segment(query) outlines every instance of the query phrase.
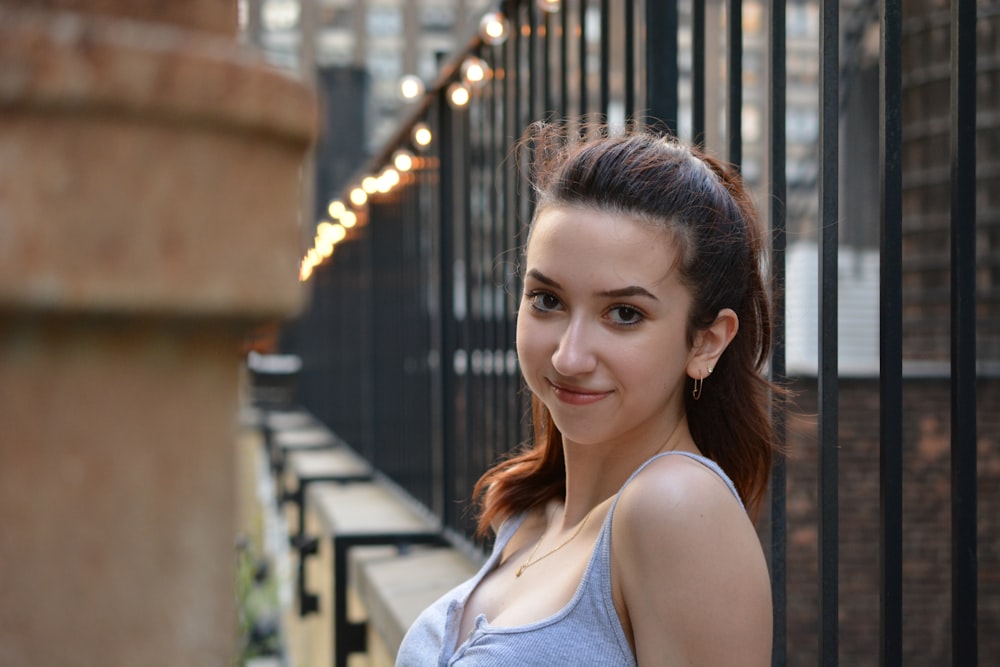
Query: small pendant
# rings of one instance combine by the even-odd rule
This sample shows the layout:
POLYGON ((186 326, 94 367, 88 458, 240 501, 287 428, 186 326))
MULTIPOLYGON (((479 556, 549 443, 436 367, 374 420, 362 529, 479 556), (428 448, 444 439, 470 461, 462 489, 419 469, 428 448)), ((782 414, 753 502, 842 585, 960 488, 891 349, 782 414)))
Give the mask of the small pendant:
POLYGON ((521 576, 527 565, 523 564, 516 570, 515 576, 518 578, 521 576))

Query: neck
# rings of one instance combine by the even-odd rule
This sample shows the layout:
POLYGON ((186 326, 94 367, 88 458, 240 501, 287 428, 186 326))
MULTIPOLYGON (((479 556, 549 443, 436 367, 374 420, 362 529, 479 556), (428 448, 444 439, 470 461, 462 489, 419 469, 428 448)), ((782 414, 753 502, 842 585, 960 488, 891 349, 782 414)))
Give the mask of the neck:
POLYGON ((574 526, 595 506, 615 495, 634 471, 645 462, 659 453, 678 450, 700 453, 690 435, 685 417, 681 417, 666 436, 656 439, 623 438, 609 443, 580 444, 563 438, 563 447, 566 469, 566 494, 563 526, 574 526))

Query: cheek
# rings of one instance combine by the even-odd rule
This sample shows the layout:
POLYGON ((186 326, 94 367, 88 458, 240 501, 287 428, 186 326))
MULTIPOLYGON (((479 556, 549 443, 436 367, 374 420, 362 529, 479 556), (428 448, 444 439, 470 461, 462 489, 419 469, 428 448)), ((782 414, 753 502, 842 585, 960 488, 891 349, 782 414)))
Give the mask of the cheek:
POLYGON ((532 367, 535 356, 534 352, 538 345, 538 336, 534 334, 531 319, 522 309, 517 319, 515 337, 515 344, 519 363, 522 371, 526 371, 532 367))
POLYGON ((551 362, 552 355, 558 344, 558 331, 551 323, 547 323, 521 310, 516 324, 515 343, 521 373, 533 392, 539 390, 535 385, 535 378, 545 373, 551 362))
POLYGON ((684 379, 686 363, 686 349, 675 339, 658 336, 634 346, 620 346, 616 355, 618 372, 652 389, 671 388, 684 379))

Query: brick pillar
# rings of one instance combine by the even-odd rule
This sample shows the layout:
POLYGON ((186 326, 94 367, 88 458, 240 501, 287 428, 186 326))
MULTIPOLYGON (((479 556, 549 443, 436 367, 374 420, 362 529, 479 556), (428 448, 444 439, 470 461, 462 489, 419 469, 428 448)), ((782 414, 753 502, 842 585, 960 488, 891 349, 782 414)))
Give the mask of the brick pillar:
POLYGON ((235 648, 234 571, 234 443, 240 338, 250 327, 299 309, 303 295, 298 286, 300 165, 313 136, 317 110, 311 89, 273 70, 236 44, 236 0, 0 0, 0 665, 30 665, 229 665, 235 648))

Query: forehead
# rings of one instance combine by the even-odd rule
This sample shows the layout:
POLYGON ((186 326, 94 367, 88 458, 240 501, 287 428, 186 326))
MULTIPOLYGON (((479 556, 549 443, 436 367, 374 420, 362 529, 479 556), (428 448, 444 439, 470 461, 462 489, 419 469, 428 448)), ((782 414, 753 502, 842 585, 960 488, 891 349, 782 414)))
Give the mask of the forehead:
POLYGON ((526 262, 529 268, 538 268, 544 273, 560 270, 585 270, 589 275, 612 276, 638 284, 654 285, 675 273, 678 255, 673 235, 664 224, 645 220, 623 213, 585 207, 563 206, 547 206, 539 211, 532 226, 526 249, 526 262))
POLYGON ((525 252, 529 255, 554 248, 568 248, 605 255, 610 258, 622 253, 634 259, 645 258, 670 265, 677 256, 676 244, 672 233, 665 224, 653 222, 624 213, 588 207, 564 206, 548 206, 538 211, 531 227, 525 252), (650 252, 636 252, 643 248, 650 252))

